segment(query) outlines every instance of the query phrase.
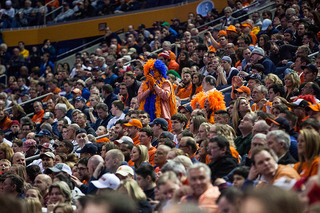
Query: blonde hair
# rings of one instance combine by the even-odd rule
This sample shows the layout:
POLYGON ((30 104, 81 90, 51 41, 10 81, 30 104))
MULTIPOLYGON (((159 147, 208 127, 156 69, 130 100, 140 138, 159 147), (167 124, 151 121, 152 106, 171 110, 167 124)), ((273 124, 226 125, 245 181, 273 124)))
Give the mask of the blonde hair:
POLYGON ((139 162, 136 162, 135 165, 136 168, 140 166, 143 163, 149 163, 149 159, 148 148, 146 146, 142 145, 137 145, 135 146, 138 150, 140 155, 139 160, 139 162))
POLYGON ((230 146, 234 147, 235 149, 236 147, 234 143, 234 139, 236 136, 235 130, 229 125, 227 124, 222 124, 216 123, 212 125, 216 127, 216 130, 217 134, 222 136, 226 138, 229 142, 230 146))
POLYGON ((302 136, 304 141, 305 151, 305 153, 303 154, 299 154, 299 161, 298 172, 299 174, 303 163, 304 162, 308 162, 308 165, 312 165, 311 164, 315 158, 319 155, 320 151, 320 137, 318 132, 313 129, 302 129, 301 131, 300 129, 300 133, 299 137, 302 136), (305 157, 306 155, 306 159, 305 157))
POLYGON ((31 213, 31 212, 34 213, 42 213, 42 206, 39 200, 35 198, 29 198, 25 200, 25 202, 26 212, 31 213))
POLYGON ((300 78, 297 73, 293 72, 289 73, 285 76, 284 80, 287 76, 290 77, 291 77, 291 79, 293 82, 293 86, 292 91, 299 89, 300 85, 300 78))
POLYGON ((0 146, 0 150, 4 151, 5 153, 5 159, 9 160, 10 161, 11 161, 14 153, 12 148, 7 144, 5 143, 1 143, 0 146))
POLYGON ((73 209, 72 205, 65 203, 62 203, 58 204, 58 205, 54 207, 53 212, 54 213, 55 213, 58 208, 62 208, 64 213, 72 213, 74 212, 73 209))
MULTIPOLYGON (((232 116, 232 124, 234 129, 237 130, 238 128, 239 123, 242 118, 240 113, 239 111, 240 101, 242 100, 246 100, 244 101, 248 102, 246 98, 242 97, 238 97, 234 103, 233 111, 232 116)), ((249 112, 252 112, 251 107, 249 112)))
POLYGON ((121 181, 120 185, 119 185, 118 189, 123 188, 121 187, 125 188, 129 196, 135 201, 146 200, 147 198, 144 192, 134 179, 130 179, 128 180, 121 181))
POLYGON ((56 99, 56 103, 62 103, 66 104, 67 108, 67 110, 73 109, 71 110, 76 109, 74 107, 65 97, 61 96, 56 99))
POLYGON ((284 85, 283 84, 283 83, 280 78, 276 75, 272 73, 269 73, 265 78, 264 80, 265 84, 267 80, 271 80, 273 83, 274 84, 284 85))

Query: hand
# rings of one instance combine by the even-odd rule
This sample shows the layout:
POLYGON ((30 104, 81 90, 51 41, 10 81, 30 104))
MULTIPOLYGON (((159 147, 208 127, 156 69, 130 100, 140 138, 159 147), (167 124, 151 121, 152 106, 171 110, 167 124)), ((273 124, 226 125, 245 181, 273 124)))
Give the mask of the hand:
POLYGON ((74 184, 78 187, 80 187, 83 183, 76 177, 72 175, 73 176, 70 176, 71 179, 74 184))
POLYGON ((91 108, 90 106, 89 111, 91 114, 94 110, 94 108, 92 107, 91 108))
POLYGON ((232 85, 234 88, 241 87, 243 85, 242 81, 243 81, 241 77, 239 76, 234 76, 232 79, 232 85))
POLYGON ((262 110, 263 106, 265 105, 267 101, 264 99, 262 100, 261 100, 256 104, 259 106, 259 110, 262 110))
POLYGON ((61 202, 53 203, 49 200, 47 204, 47 213, 49 213, 53 212, 53 209, 61 202))
POLYGON ((221 74, 223 73, 223 69, 221 65, 219 65, 217 69, 217 73, 218 72, 217 74, 221 74))
POLYGON ((259 173, 257 171, 255 167, 256 166, 252 166, 250 169, 247 179, 252 181, 256 179, 259 173))
POLYGON ((173 200, 176 201, 180 201, 182 197, 187 196, 189 196, 193 194, 193 191, 191 187, 189 186, 183 186, 181 187, 174 192, 173 196, 173 200))
POLYGON ((98 178, 98 177, 104 169, 104 167, 105 169, 104 162, 100 162, 94 172, 93 175, 94 178, 98 178))

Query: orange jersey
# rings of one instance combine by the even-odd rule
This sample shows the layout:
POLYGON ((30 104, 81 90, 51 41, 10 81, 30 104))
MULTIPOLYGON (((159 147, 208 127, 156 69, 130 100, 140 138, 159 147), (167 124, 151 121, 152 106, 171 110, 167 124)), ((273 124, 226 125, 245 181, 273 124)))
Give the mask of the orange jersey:
POLYGON ((310 164, 307 162, 303 162, 301 167, 298 172, 298 168, 300 164, 300 162, 299 162, 294 165, 294 169, 299 173, 300 177, 302 177, 307 178, 312 176, 317 175, 319 163, 319 157, 316 157, 310 164))
POLYGON ((41 111, 34 115, 31 120, 37 124, 40 124, 42 122, 42 118, 44 115, 45 111, 43 110, 41 110, 41 111))
POLYGON ((188 87, 180 88, 177 93, 177 96, 181 99, 189 98, 191 96, 192 90, 192 85, 191 83, 188 87))
POLYGON ((106 137, 102 137, 104 138, 100 138, 96 140, 97 143, 101 143, 110 142, 110 140, 106 137))
POLYGON ((155 154, 156 150, 156 148, 152 146, 151 147, 148 151, 149 157, 149 163, 153 166, 155 166, 154 159, 155 154))

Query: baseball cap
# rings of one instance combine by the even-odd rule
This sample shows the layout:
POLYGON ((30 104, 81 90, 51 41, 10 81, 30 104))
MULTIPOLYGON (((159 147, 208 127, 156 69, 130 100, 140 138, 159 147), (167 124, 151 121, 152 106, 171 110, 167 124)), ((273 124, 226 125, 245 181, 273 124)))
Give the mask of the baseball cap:
POLYGON ((293 107, 301 107, 305 108, 310 106, 309 102, 303 99, 297 99, 297 100, 293 102, 290 104, 292 108, 293 107))
POLYGON ((274 119, 267 118, 266 121, 268 125, 271 125, 273 123, 277 125, 278 126, 280 126, 280 128, 286 130, 284 131, 288 132, 290 131, 290 127, 289 122, 288 120, 282 117, 277 117, 277 118, 273 120, 274 119))
POLYGON ((260 47, 255 47, 252 52, 252 54, 258 54, 262 56, 264 56, 265 55, 264 50, 260 47))
POLYGON ((78 79, 76 83, 79 84, 81 84, 84 88, 85 86, 85 81, 80 79, 79 80, 78 79))
POLYGON ((130 48, 128 52, 128 55, 130 55, 137 52, 138 51, 134 48, 130 48))
POLYGON ((92 181, 92 183, 96 188, 103 189, 109 188, 114 190, 117 189, 120 184, 120 179, 114 174, 110 173, 106 173, 97 180, 96 181, 92 181))
POLYGON ((40 155, 41 160, 44 156, 48 156, 47 157, 55 159, 55 155, 51 152, 46 152, 40 155))
POLYGON ((115 174, 119 174, 125 177, 129 175, 130 174, 132 176, 134 176, 134 172, 133 170, 130 166, 126 165, 121 165, 123 166, 120 166, 117 170, 115 174))
POLYGON ((249 95, 251 95, 251 93, 250 89, 246 86, 242 86, 237 89, 234 89, 238 92, 244 92, 248 94, 249 95))
POLYGON ((142 29, 147 27, 143 24, 141 24, 138 28, 141 30, 142 29))
POLYGON ((123 126, 130 127, 130 126, 134 126, 141 129, 143 127, 140 121, 141 120, 136 119, 132 119, 127 123, 123 124, 123 126))
POLYGON ((23 150, 24 152, 28 151, 31 147, 35 147, 37 144, 37 142, 33 139, 30 139, 26 140, 23 144, 23 150))
POLYGON ((120 143, 120 144, 124 142, 127 142, 134 143, 132 139, 131 138, 127 136, 124 136, 122 137, 118 140, 114 141, 119 143, 120 143))
POLYGON ((223 56, 221 60, 224 61, 226 61, 231 64, 232 63, 232 59, 228 56, 223 56))
POLYGON ((269 19, 264 19, 262 23, 262 27, 261 30, 263 31, 267 30, 267 29, 272 23, 273 22, 269 19))
POLYGON ((46 136, 50 136, 51 138, 52 135, 50 131, 46 129, 41 129, 43 130, 39 130, 41 131, 36 135, 37 137, 46 136))
POLYGON ((11 124, 10 122, 10 127, 13 125, 19 125, 20 124, 18 120, 12 120, 11 124))
POLYGON ((312 72, 314 73, 318 73, 318 70, 316 66, 312 64, 309 64, 305 66, 300 67, 303 69, 308 69, 312 72))
POLYGON ((86 144, 85 145, 81 150, 75 151, 78 153, 83 153, 96 154, 98 150, 98 149, 94 144, 90 143, 86 144))
POLYGON ((311 104, 307 107, 314 111, 317 112, 319 112, 320 110, 320 103, 316 103, 315 105, 311 105, 311 104))
POLYGON ((251 79, 256 79, 260 81, 261 81, 261 76, 257 74, 252 74, 248 76, 247 75, 246 80, 249 81, 251 79))
POLYGON ((170 53, 168 51, 164 51, 162 52, 157 56, 160 57, 158 56, 163 56, 164 58, 169 59, 170 57, 170 53))
POLYGON ((49 168, 52 172, 56 173, 60 172, 64 172, 68 174, 68 175, 72 175, 72 172, 70 167, 64 163, 58 163, 53 167, 49 168))
POLYGON ((172 22, 178 21, 179 22, 181 21, 177 18, 171 19, 172 22))
POLYGON ((80 89, 76 88, 72 90, 72 93, 78 93, 82 94, 82 91, 80 89))
POLYGON ((49 119, 50 117, 53 118, 54 117, 53 113, 49 112, 45 112, 43 118, 41 119, 49 119))
POLYGON ((168 138, 172 140, 174 139, 174 135, 170 132, 168 131, 164 131, 160 134, 159 138, 168 138))
POLYGON ((75 100, 78 101, 84 101, 82 102, 86 103, 86 99, 80 96, 78 97, 76 97, 75 100))
POLYGON ((52 151, 54 151, 53 146, 49 143, 45 143, 43 144, 38 146, 38 149, 44 148, 49 149, 52 151))
POLYGON ((161 118, 158 118, 154 119, 151 123, 150 121, 149 126, 154 126, 152 125, 158 124, 156 125, 160 124, 162 128, 167 129, 168 127, 168 123, 165 119, 161 118))
POLYGON ((254 27, 249 23, 244 23, 240 26, 243 27, 248 27, 252 29, 254 27))
POLYGON ((167 22, 165 22, 160 25, 162 26, 169 26, 171 25, 167 22))
POLYGON ((79 135, 77 134, 83 133, 87 134, 87 131, 85 129, 81 128, 80 129, 76 131, 76 135, 79 135))
POLYGON ((189 105, 186 106, 182 105, 180 107, 179 105, 178 111, 181 111, 179 110, 184 109, 191 113, 192 111, 193 113, 193 110, 191 106, 189 105))

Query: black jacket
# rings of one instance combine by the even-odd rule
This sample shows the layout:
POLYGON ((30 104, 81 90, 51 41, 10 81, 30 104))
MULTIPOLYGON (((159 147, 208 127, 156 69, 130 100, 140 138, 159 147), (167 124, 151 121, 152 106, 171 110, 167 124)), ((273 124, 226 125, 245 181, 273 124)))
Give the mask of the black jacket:
POLYGON ((278 164, 286 165, 291 164, 295 164, 297 162, 289 152, 289 150, 283 157, 279 159, 278 164))
POLYGON ((211 180, 213 184, 217 178, 221 178, 229 174, 233 169, 237 167, 238 164, 237 159, 231 156, 226 156, 222 157, 215 162, 211 162, 208 166, 210 167, 211 171, 211 180))

